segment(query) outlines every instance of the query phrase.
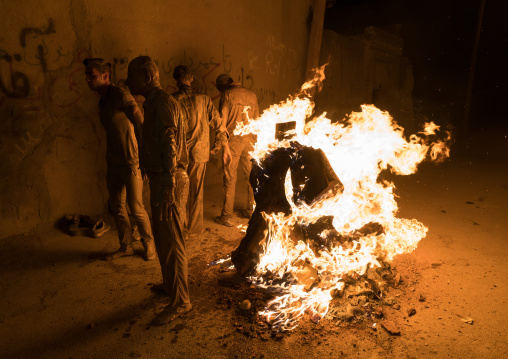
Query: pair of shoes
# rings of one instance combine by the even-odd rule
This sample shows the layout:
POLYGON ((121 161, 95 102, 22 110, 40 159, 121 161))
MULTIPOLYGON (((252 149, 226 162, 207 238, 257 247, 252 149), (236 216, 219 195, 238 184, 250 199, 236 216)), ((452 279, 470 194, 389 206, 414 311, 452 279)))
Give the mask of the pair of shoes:
POLYGON ((152 321, 151 324, 157 326, 167 324, 174 320, 183 316, 189 312, 193 308, 191 303, 176 307, 166 306, 163 311, 156 316, 152 321))
POLYGON ((112 228, 101 219, 100 220, 95 223, 95 224, 92 228, 92 233, 93 237, 98 238, 100 237, 108 231, 112 228))
POLYGON ((107 255, 104 259, 107 261, 115 260, 116 259, 127 256, 132 256, 135 254, 134 250, 131 245, 131 247, 123 248, 121 248, 115 252, 112 253, 107 255))
POLYGON ((150 288, 150 290, 157 294, 162 295, 168 296, 169 295, 167 292, 165 287, 163 283, 156 283, 158 284, 153 284, 150 288))
POLYGON ((156 258, 156 251, 155 246, 153 238, 152 240, 148 240, 150 241, 143 240, 143 245, 145 249, 145 260, 148 261, 152 260, 156 258))
POLYGON ((252 217, 253 211, 248 209, 245 209, 241 211, 242 216, 245 218, 250 219, 252 217))
POLYGON ((215 222, 222 225, 229 227, 233 227, 234 225, 230 220, 221 216, 217 216, 215 219, 215 222))
POLYGON ((72 236, 91 236, 91 229, 97 224, 89 216, 77 214, 73 214, 71 215, 67 215, 65 218, 67 222, 68 226, 68 233, 72 236))

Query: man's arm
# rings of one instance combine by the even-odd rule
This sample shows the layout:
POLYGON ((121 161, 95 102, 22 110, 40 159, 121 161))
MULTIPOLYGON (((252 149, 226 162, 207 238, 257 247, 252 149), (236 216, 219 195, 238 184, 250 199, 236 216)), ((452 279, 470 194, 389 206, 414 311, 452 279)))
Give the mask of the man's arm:
POLYGON ((232 156, 230 150, 229 144, 227 141, 223 146, 223 165, 229 167, 231 164, 232 160, 232 156))
MULTIPOLYGON (((227 121, 229 114, 230 109, 229 92, 227 91, 222 93, 220 98, 219 105, 219 118, 218 122, 220 122, 220 128, 224 128, 224 130, 227 136, 227 139, 229 139, 229 134, 227 130, 227 121)), ((223 164, 229 167, 232 161, 232 157, 230 151, 228 141, 223 142, 223 164)), ((211 152, 214 154, 218 152, 219 148, 214 147, 211 152)))
POLYGON ((141 111, 135 100, 131 94, 127 92, 123 92, 123 99, 122 110, 130 121, 133 124, 136 138, 139 146, 141 144, 142 132, 142 127, 144 119, 141 111))
POLYGON ((159 135, 159 139, 161 146, 162 184, 158 199, 158 203, 161 213, 161 220, 168 220, 171 206, 174 202, 175 175, 177 160, 177 145, 176 141, 177 131, 177 122, 180 117, 179 113, 180 109, 176 101, 170 98, 165 101, 158 104, 157 111, 157 119, 161 125, 161 129, 159 135))
POLYGON ((122 110, 133 125, 136 139, 138 147, 138 151, 141 171, 144 172, 144 169, 141 162, 142 162, 141 150, 142 144, 142 129, 144 118, 142 113, 140 109, 135 100, 131 94, 127 92, 123 92, 122 106, 122 110))
POLYGON ((217 154, 221 147, 222 147, 227 143, 229 136, 226 127, 223 122, 219 114, 209 97, 207 100, 207 113, 208 117, 209 125, 211 129, 215 130, 215 137, 214 146, 211 151, 212 154, 217 154))

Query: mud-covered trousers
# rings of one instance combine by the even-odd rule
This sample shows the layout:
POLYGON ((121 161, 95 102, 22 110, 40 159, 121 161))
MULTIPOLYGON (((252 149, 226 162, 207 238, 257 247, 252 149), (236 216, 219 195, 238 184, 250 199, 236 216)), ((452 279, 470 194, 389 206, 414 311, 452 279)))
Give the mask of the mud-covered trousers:
POLYGON ((141 236, 145 242, 153 241, 152 229, 150 223, 149 217, 144 207, 142 199, 143 183, 141 173, 139 169, 122 169, 120 170, 108 168, 106 179, 107 179, 107 187, 109 195, 109 208, 115 221, 118 231, 120 246, 122 251, 131 246, 133 241, 129 218, 126 206, 126 202, 129 206, 131 214, 134 218, 141 236))
POLYGON ((251 142, 244 139, 234 140, 234 139, 229 142, 229 146, 232 158, 232 161, 229 167, 223 164, 224 170, 224 198, 223 207, 221 215, 224 218, 231 218, 233 214, 235 195, 235 190, 237 178, 237 171, 239 164, 241 167, 247 183, 247 209, 252 211, 254 204, 254 199, 253 190, 249 182, 249 178, 252 166, 251 159, 249 152, 254 150, 251 142))
POLYGON ((203 228, 203 204, 204 182, 207 162, 190 162, 188 166, 187 173, 189 177, 189 193, 187 207, 187 216, 186 227, 189 234, 198 234, 202 232, 203 228))
POLYGON ((160 173, 148 173, 150 188, 153 229, 154 238, 162 273, 164 286, 170 298, 169 305, 175 307, 190 303, 188 284, 188 264, 185 246, 182 222, 180 216, 181 211, 184 211, 188 193, 188 177, 185 170, 177 170, 175 175, 176 179, 176 186, 174 191, 175 197, 175 203, 171 207, 171 215, 168 221, 160 221, 160 208, 156 206, 160 192, 162 181, 162 177, 160 173))

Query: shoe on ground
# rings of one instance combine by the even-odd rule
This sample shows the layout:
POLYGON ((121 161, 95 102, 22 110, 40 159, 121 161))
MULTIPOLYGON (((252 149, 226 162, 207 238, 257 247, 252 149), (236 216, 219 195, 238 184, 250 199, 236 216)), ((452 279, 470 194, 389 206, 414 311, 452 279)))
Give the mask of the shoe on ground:
POLYGON ((241 211, 242 216, 245 218, 250 219, 252 217, 253 211, 251 210, 245 209, 241 211))
POLYGON ((176 307, 166 306, 163 311, 156 316, 152 321, 151 324, 157 326, 168 324, 172 321, 185 315, 193 309, 191 303, 176 307))
POLYGON ((215 219, 215 222, 222 225, 229 227, 233 227, 234 225, 230 220, 221 216, 217 216, 215 219))
POLYGON ((167 292, 165 287, 163 283, 156 283, 158 284, 153 284, 150 288, 150 290, 157 294, 162 295, 168 296, 169 295, 167 292))
POLYGON ((143 245, 145 249, 145 260, 148 261, 152 260, 156 258, 156 250, 155 245, 153 240, 149 240, 151 241, 143 241, 143 245))
POLYGON ((88 237, 93 236, 93 227, 99 222, 94 222, 89 216, 77 214, 71 214, 73 215, 68 215, 64 218, 67 220, 68 228, 68 233, 73 236, 86 236, 88 237))
POLYGON ((106 261, 111 261, 122 257, 129 256, 133 256, 135 253, 133 248, 131 247, 127 247, 129 248, 121 248, 115 252, 112 253, 107 255, 105 258, 106 261))
POLYGON ((92 228, 92 233, 93 237, 97 238, 100 237, 108 231, 109 231, 111 227, 101 219, 100 220, 96 222, 96 223, 92 228))

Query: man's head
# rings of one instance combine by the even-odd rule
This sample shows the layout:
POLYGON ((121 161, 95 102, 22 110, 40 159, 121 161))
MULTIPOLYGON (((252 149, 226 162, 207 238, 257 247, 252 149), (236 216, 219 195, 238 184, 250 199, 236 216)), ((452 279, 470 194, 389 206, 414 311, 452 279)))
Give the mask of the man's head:
POLYGON ((217 91, 223 92, 229 89, 229 88, 234 81, 233 80, 228 74, 222 74, 218 76, 216 80, 216 88, 219 90, 217 91))
POLYGON ((133 95, 146 95, 152 88, 160 86, 159 71, 157 66, 152 58, 148 56, 139 56, 131 61, 128 66, 128 75, 126 80, 126 84, 133 95))
POLYGON ((86 80, 91 90, 95 91, 99 91, 106 86, 110 85, 111 64, 103 59, 101 58, 87 58, 82 62, 85 66, 85 70, 86 80))
POLYGON ((179 88, 183 85, 191 86, 190 85, 193 80, 193 76, 189 67, 184 65, 179 65, 174 69, 173 74, 174 79, 177 81, 177 85, 179 88))

